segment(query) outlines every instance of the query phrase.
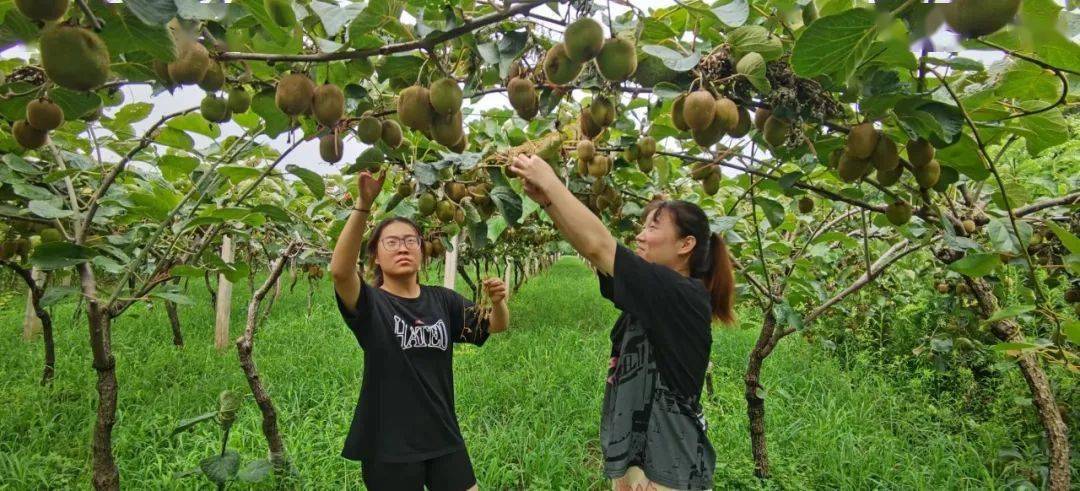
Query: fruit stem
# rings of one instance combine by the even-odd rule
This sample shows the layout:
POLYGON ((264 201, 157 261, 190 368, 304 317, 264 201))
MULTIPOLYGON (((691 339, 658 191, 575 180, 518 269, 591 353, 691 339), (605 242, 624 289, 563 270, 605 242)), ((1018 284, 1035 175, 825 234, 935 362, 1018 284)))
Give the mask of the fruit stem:
POLYGON ((95 31, 101 31, 104 24, 104 22, 100 20, 95 16, 90 8, 86 3, 85 0, 75 0, 80 9, 86 17, 90 22, 92 26, 95 31))

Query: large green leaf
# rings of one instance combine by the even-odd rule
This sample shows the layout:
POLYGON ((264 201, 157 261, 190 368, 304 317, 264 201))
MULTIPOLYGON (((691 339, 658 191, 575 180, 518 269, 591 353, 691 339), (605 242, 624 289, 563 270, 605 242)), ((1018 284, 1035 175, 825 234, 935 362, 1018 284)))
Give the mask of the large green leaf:
POLYGON ((35 248, 29 260, 30 264, 42 270, 52 270, 65 268, 81 264, 94 257, 95 251, 91 248, 64 241, 59 241, 41 244, 35 248))
POLYGON ((929 140, 935 147, 942 148, 952 145, 960 140, 964 123, 963 115, 957 107, 936 101, 919 98, 909 98, 899 102, 894 110, 901 126, 911 137, 921 137, 929 140))
POLYGON ((696 52, 689 55, 685 55, 669 48, 658 45, 647 45, 642 48, 644 52, 657 57, 661 59, 666 67, 677 72, 687 72, 696 66, 701 57, 696 52))
POLYGON ((992 272, 1001 262, 998 254, 994 253, 977 253, 967 255, 963 258, 949 265, 949 269, 970 277, 979 277, 984 276, 992 272))
POLYGON ((175 0, 125 0, 124 4, 140 19, 146 24, 152 26, 161 26, 176 16, 178 12, 175 0))
POLYGON ((237 476, 238 480, 248 483, 256 483, 261 481, 269 475, 273 468, 272 463, 267 459, 259 459, 250 462, 240 469, 237 476))
MULTIPOLYGON (((101 39, 107 44, 114 61, 118 61, 136 51, 143 51, 162 61, 172 61, 175 56, 172 40, 164 26, 165 22, 149 25, 141 20, 128 10, 105 5, 104 2, 90 2, 93 6, 93 11, 108 26, 100 32, 101 39)), ((151 0, 143 0, 142 4, 147 3, 151 0)), ((163 2, 167 0, 152 0, 158 2, 163 2)))
POLYGON ((304 182, 316 199, 322 199, 325 194, 325 183, 322 177, 318 174, 310 170, 293 164, 286 165, 286 171, 296 176, 304 182))
POLYGON ((235 478, 240 468, 240 458, 239 453, 234 450, 228 449, 223 454, 215 455, 204 459, 200 461, 200 468, 208 479, 212 482, 220 486, 235 478))
MULTIPOLYGON (((1031 156, 1036 156, 1047 149, 1061 144, 1069 140, 1069 127, 1059 107, 1050 110, 1036 114, 1014 119, 1008 127, 1009 130, 1025 138, 1026 148, 1031 156)), ((1027 111, 1033 111, 1045 107, 1045 102, 1035 101, 1025 101, 1020 104, 1021 108, 1027 111)))
POLYGON ((838 83, 846 81, 863 60, 877 33, 876 23, 877 15, 874 11, 866 9, 853 9, 842 13, 821 18, 810 24, 796 42, 792 51, 791 64, 797 74, 805 77, 828 76, 838 83))

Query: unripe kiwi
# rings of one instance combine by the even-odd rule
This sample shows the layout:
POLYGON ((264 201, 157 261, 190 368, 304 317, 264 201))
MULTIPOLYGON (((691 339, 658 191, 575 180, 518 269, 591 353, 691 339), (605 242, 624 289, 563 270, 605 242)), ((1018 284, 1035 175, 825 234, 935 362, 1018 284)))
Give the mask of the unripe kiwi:
POLYGON ((725 133, 722 119, 714 117, 712 121, 706 128, 699 130, 691 129, 691 134, 696 143, 703 147, 708 147, 720 141, 725 133))
POLYGON ((738 110, 738 119, 735 128, 727 133, 733 138, 741 138, 746 136, 749 132, 752 125, 752 117, 747 109, 740 107, 738 110))
POLYGON ((933 188, 939 181, 941 173, 940 165, 937 160, 932 160, 925 165, 920 167, 916 167, 915 172, 916 180, 922 189, 927 189, 933 188))
POLYGON ((462 208, 456 208, 454 215, 454 222, 460 226, 464 226, 466 222, 466 216, 462 208))
POLYGON ((978 229, 977 225, 972 219, 966 219, 962 221, 963 230, 968 234, 972 234, 978 229))
POLYGON ((647 157, 639 157, 637 160, 638 166, 640 171, 646 174, 650 173, 654 168, 654 158, 651 156, 647 157))
POLYGON ((813 199, 804 196, 798 200, 798 208, 800 213, 807 214, 812 212, 814 208, 814 203, 813 199))
POLYGON ((12 134, 17 143, 22 147, 29 150, 37 149, 45 145, 48 141, 48 133, 37 129, 24 120, 21 120, 14 123, 12 127, 12 134))
POLYGON ((432 107, 436 113, 447 116, 460 111, 462 106, 463 93, 456 80, 448 77, 439 80, 431 84, 429 91, 430 102, 432 107))
POLYGON ((434 194, 430 192, 425 192, 418 198, 418 210, 421 215, 426 217, 432 215, 435 211, 437 204, 437 200, 434 194))
POLYGON ((706 90, 699 89, 687 95, 683 103, 683 119, 687 126, 692 130, 701 131, 709 127, 716 115, 716 101, 712 94, 706 90))
POLYGON ((650 158, 656 153, 656 140, 651 136, 643 136, 638 140, 639 158, 650 158))
POLYGON ((715 118, 719 120, 724 132, 729 133, 733 132, 737 128, 739 121, 739 107, 732 101, 724 96, 715 101, 715 118))
POLYGON ((41 242, 44 243, 58 242, 64 239, 59 229, 51 228, 46 228, 40 231, 39 234, 41 238, 41 242))
POLYGON ((411 179, 405 177, 398 185, 395 193, 403 197, 407 197, 412 195, 414 190, 414 184, 411 179))
POLYGON ((886 170, 878 169, 876 173, 876 178, 879 184, 888 187, 897 183, 902 175, 904 168, 898 165, 894 169, 886 170))
POLYGON ((871 162, 867 159, 861 159, 854 156, 846 151, 841 157, 837 170, 837 174, 843 182, 850 183, 856 182, 864 176, 868 172, 871 167, 871 162))
POLYGON ((368 144, 375 144, 381 138, 382 132, 382 126, 380 122, 377 118, 370 116, 362 116, 357 122, 356 133, 361 142, 368 144))
POLYGON ((607 156, 601 155, 595 155, 588 165, 588 171, 589 175, 596 178, 600 178, 606 175, 610 169, 610 160, 607 156))
POLYGON ((21 13, 32 20, 41 21, 55 21, 60 19, 66 13, 68 6, 70 0, 15 0, 15 5, 21 13))
POLYGON ((703 189, 706 194, 711 196, 716 194, 719 190, 720 186, 720 175, 714 172, 705 178, 702 183, 703 189))
POLYGON ((896 144, 887 135, 881 134, 879 138, 874 150, 871 155, 870 159, 876 169, 880 170, 884 169, 889 170, 895 169, 899 164, 899 156, 896 144))
POLYGON ((596 21, 587 17, 582 17, 569 25, 564 32, 564 43, 568 57, 574 62, 583 63, 595 58, 600 52, 604 44, 604 36, 602 26, 596 21))
POLYGON ((239 114, 247 112, 251 104, 251 95, 246 90, 241 87, 236 87, 229 91, 228 98, 228 105, 230 110, 235 114, 239 114))
POLYGON ((451 151, 459 154, 463 152, 467 149, 468 144, 467 135, 463 132, 461 136, 458 141, 454 144, 447 147, 451 151))
POLYGON ((286 75, 280 79, 276 87, 275 102, 277 107, 286 114, 294 117, 308 113, 312 106, 312 100, 315 90, 315 84, 307 75, 295 73, 286 75))
POLYGON ((176 58, 168 66, 169 75, 173 82, 182 85, 189 85, 198 83, 205 77, 211 66, 211 60, 208 50, 201 44, 193 40, 183 40, 177 46, 176 58))
POLYGON ((458 112, 448 115, 436 115, 434 118, 431 131, 433 136, 436 141, 448 147, 453 146, 458 143, 464 134, 462 117, 462 113, 458 112))
POLYGON ((61 126, 65 120, 65 116, 63 111, 58 105, 47 99, 35 99, 28 104, 26 110, 26 121, 34 128, 41 131, 51 131, 61 126))
POLYGON ((338 163, 343 157, 344 150, 342 141, 333 131, 320 137, 319 142, 320 156, 326 163, 333 164, 338 163))
POLYGON ((940 6, 944 11, 946 22, 952 30, 960 34, 964 37, 976 37, 991 34, 999 30, 1015 17, 1021 4, 1021 0, 954 0, 953 2, 940 6))
POLYGON ((879 139, 879 135, 872 123, 867 122, 856 125, 852 127, 848 136, 846 144, 846 152, 852 157, 858 159, 868 159, 871 155, 876 147, 879 139))
POLYGON ((696 180, 703 181, 711 175, 717 172, 716 166, 712 164, 704 162, 697 163, 691 171, 691 177, 696 180))
POLYGON ((398 96, 397 107, 397 114, 402 123, 411 128, 418 131, 425 131, 430 130, 434 111, 431 107, 429 93, 427 88, 418 85, 414 85, 401 91, 398 96))
POLYGON ((458 203, 470 194, 465 184, 458 182, 450 182, 445 184, 444 189, 448 198, 450 198, 453 202, 458 203))
POLYGON ((786 119, 779 117, 769 116, 764 125, 763 137, 768 144, 774 147, 782 146, 786 142, 788 134, 791 128, 790 122, 786 119))
POLYGON ((548 50, 545 56, 543 64, 545 74, 549 82, 558 85, 568 84, 578 77, 584 65, 573 61, 567 55, 565 47, 562 43, 558 43, 548 50))
POLYGON ((582 134, 589 138, 595 138, 603 131, 603 127, 597 125, 587 111, 582 111, 579 117, 579 124, 582 134))
POLYGON ((921 167, 933 160, 936 152, 935 148, 926 139, 918 138, 907 142, 906 148, 909 162, 916 168, 921 167))
POLYGON ((401 127, 396 121, 390 120, 384 120, 381 124, 381 137, 384 143, 391 148, 398 148, 402 143, 403 139, 403 135, 401 127))
POLYGON ((453 202, 444 199, 438 202, 436 206, 436 215, 439 220, 444 223, 448 223, 454 220, 456 209, 453 202))
POLYGON ((40 37, 39 50, 42 66, 50 80, 62 87, 78 91, 86 91, 104 84, 109 75, 110 57, 107 46, 98 35, 86 29, 63 25, 56 25, 45 30, 40 37))
POLYGON ((762 133, 765 131, 765 125, 767 121, 770 117, 772 113, 770 109, 759 107, 755 110, 754 117, 754 124, 757 130, 762 133))
POLYGON ((296 24, 297 20, 294 12, 292 8, 292 4, 291 0, 264 0, 264 8, 274 23, 283 28, 291 28, 296 24))
POLYGON ((687 131, 690 129, 684 118, 684 103, 687 96, 686 94, 681 94, 674 100, 671 111, 671 118, 674 126, 681 131, 687 131))
POLYGON ((912 209, 910 205, 903 201, 897 201, 887 205, 886 215, 887 219, 895 226, 900 226, 909 222, 912 216, 912 209))
POLYGON ((596 64, 601 74, 605 79, 613 81, 622 81, 631 76, 637 70, 637 57, 635 43, 627 38, 619 37, 606 39, 596 59, 596 64))
POLYGON ((614 120, 616 115, 614 104, 606 97, 601 95, 593 99, 589 107, 589 114, 593 121, 600 127, 608 127, 614 120))
POLYGON ((226 79, 223 67, 220 63, 213 61, 210 65, 203 78, 198 83, 199 87, 208 92, 217 92, 224 86, 226 79))
POLYGON ((231 117, 231 113, 226 100, 213 94, 208 94, 201 102, 200 108, 202 116, 208 121, 216 123, 220 123, 228 121, 231 117))
POLYGON ((530 119, 535 116, 538 109, 538 98, 535 87, 532 82, 524 78, 517 77, 510 80, 507 86, 508 97, 512 106, 520 117, 524 119, 530 119))
POLYGON ((590 162, 595 155, 595 146, 591 140, 580 140, 577 145, 577 157, 579 161, 590 162))
POLYGON ((325 83, 314 90, 312 97, 312 112, 316 120, 325 127, 332 127, 341 119, 344 114, 345 106, 345 97, 343 92, 338 86, 329 83, 325 83))

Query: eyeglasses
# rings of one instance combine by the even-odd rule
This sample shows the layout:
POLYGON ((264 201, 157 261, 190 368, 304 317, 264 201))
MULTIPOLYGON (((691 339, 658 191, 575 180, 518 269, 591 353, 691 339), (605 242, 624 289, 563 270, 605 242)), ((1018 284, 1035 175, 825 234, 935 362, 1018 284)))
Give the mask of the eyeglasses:
POLYGON ((422 240, 416 236, 396 237, 392 236, 383 238, 380 241, 385 250, 392 251, 398 250, 403 243, 408 250, 415 250, 419 249, 422 240))

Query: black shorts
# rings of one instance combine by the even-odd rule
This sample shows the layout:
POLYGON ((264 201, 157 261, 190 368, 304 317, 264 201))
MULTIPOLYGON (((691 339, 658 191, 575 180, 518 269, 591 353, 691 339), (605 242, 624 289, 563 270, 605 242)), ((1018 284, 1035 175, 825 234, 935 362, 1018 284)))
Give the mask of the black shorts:
POLYGON ((470 458, 466 450, 460 451, 420 462, 404 463, 393 463, 365 460, 361 463, 363 480, 369 491, 423 491, 425 487, 430 491, 464 491, 477 484, 470 458))

